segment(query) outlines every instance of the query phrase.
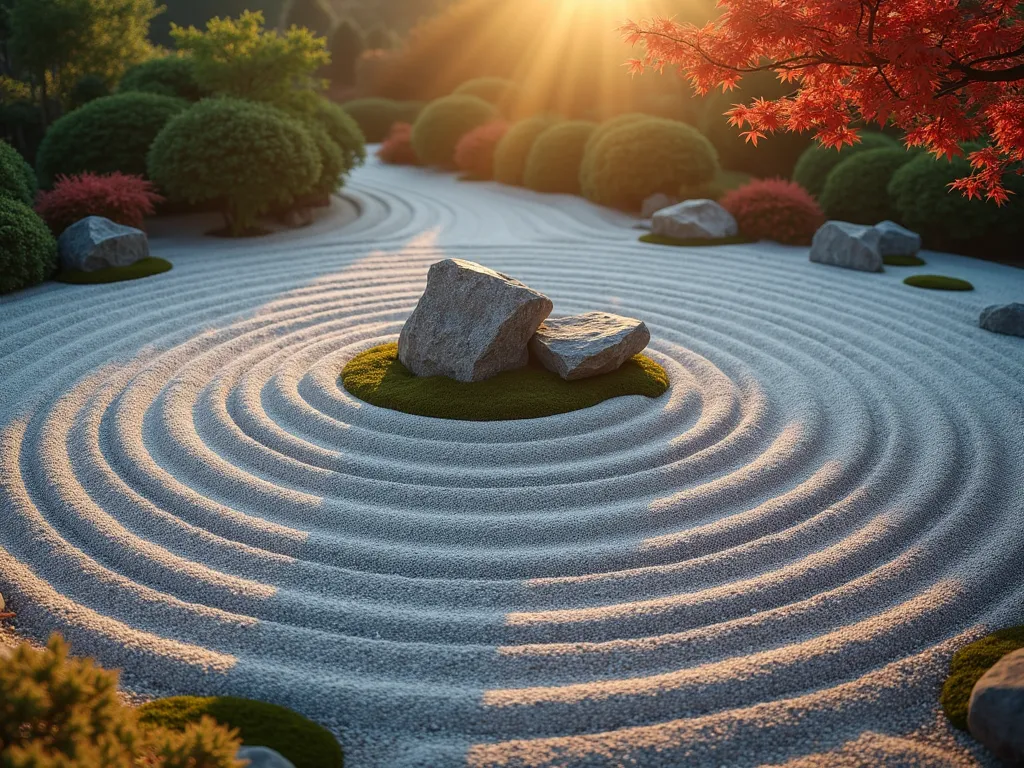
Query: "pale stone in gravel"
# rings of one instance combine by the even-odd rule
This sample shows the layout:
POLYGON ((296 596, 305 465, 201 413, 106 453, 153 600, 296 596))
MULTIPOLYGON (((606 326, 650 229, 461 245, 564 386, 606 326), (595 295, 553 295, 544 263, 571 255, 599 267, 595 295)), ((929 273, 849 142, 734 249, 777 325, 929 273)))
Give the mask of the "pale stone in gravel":
POLYGON ((242 746, 237 753, 237 759, 242 760, 248 760, 249 764, 248 768, 295 768, 293 764, 279 753, 266 747, 254 746, 242 746))
POLYGON ((823 264, 870 272, 879 272, 883 270, 883 261, 879 246, 881 235, 875 228, 866 226, 837 221, 828 221, 814 234, 810 254, 810 261, 823 264))
POLYGON ((980 315, 979 324, 981 328, 997 333, 1024 337, 1024 303, 1011 303, 1003 305, 993 305, 985 308, 980 315))
POLYGON ((1024 648, 1005 656, 983 675, 976 684, 971 694, 969 705, 968 724, 971 734, 1001 759, 1011 765, 1024 764, 1024 648))
POLYGON ((894 222, 886 220, 875 225, 874 229, 879 232, 880 237, 879 244, 879 250, 883 257, 888 256, 915 256, 921 248, 922 241, 920 235, 894 222))
POLYGON ((550 299, 516 280, 475 263, 458 259, 446 259, 430 266, 426 290, 401 332, 399 342, 399 360, 417 376, 444 376, 466 382, 484 380, 504 371, 523 367, 529 360, 528 341, 554 307, 550 299))
POLYGON ((703 238, 716 239, 736 236, 739 228, 734 217, 717 202, 707 199, 688 200, 655 213, 652 219, 652 230, 654 234, 679 239, 703 238))
POLYGON ((103 217, 91 216, 76 222, 62 234, 58 242, 61 265, 68 269, 87 272, 112 267, 128 266, 150 255, 147 235, 140 230, 120 225, 103 217))
POLYGON ((543 366, 566 380, 577 380, 615 371, 626 361, 643 350, 650 341, 650 333, 643 321, 603 312, 591 312, 585 314, 545 321, 530 341, 530 349, 543 366))
POLYGON ((656 193, 645 200, 642 207, 641 217, 645 219, 651 219, 657 212, 669 207, 676 205, 680 202, 679 198, 662 193, 656 193))

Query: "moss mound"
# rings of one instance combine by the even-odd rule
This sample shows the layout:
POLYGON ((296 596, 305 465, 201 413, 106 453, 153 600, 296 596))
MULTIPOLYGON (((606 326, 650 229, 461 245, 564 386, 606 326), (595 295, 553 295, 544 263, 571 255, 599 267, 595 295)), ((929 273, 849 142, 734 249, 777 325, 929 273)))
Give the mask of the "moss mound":
POLYGON ((134 280, 166 272, 172 269, 171 262, 155 257, 150 257, 138 261, 128 266, 120 267, 114 267, 86 272, 62 269, 54 276, 54 280, 65 283, 78 285, 93 284, 103 284, 134 280))
POLYGON ((199 697, 183 696, 155 700, 139 707, 140 723, 145 726, 160 726, 173 730, 184 730, 187 725, 198 721, 204 716, 210 716, 219 723, 237 729, 244 744, 255 746, 265 746, 278 752, 299 768, 343 768, 343 752, 336 739, 327 729, 289 709, 260 701, 231 697, 199 697))
POLYGON ((525 368, 506 372, 482 382, 466 383, 443 377, 415 377, 398 359, 398 343, 389 343, 371 349, 355 357, 345 366, 341 376, 343 385, 350 394, 369 404, 414 415, 468 421, 494 421, 539 418, 584 409, 619 396, 642 395, 653 398, 661 396, 670 386, 667 375, 660 365, 643 355, 637 355, 614 372, 591 378, 569 382, 533 363, 525 368))
POLYGON ((1024 648, 1024 625, 998 631, 968 645, 956 652, 951 660, 950 673, 942 689, 940 700, 943 710, 953 725, 962 731, 967 729, 968 704, 973 687, 982 676, 1004 656, 1014 651, 1024 648))
POLYGON ((681 239, 655 234, 646 234, 639 238, 640 242, 664 246, 681 247, 697 247, 752 243, 757 242, 741 235, 723 238, 693 238, 681 239))
POLYGON ((891 255, 883 257, 883 262, 886 266, 909 267, 922 266, 926 264, 926 261, 917 256, 903 255, 891 255))
POLYGON ((908 285, 920 288, 935 290, 958 291, 969 291, 973 290, 973 285, 965 280, 937 275, 915 275, 905 279, 904 283, 908 285))

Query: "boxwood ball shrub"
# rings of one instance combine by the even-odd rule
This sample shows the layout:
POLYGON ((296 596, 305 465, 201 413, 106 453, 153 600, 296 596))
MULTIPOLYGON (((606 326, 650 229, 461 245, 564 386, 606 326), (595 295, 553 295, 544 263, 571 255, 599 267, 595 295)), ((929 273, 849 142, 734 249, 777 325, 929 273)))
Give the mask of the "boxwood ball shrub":
POLYGON ((143 229, 145 217, 154 214, 156 205, 164 200, 156 193, 152 183, 140 177, 116 173, 103 176, 85 174, 58 178, 53 190, 40 194, 36 210, 58 238, 68 227, 87 216, 101 216, 122 225, 143 229))
POLYGON ((0 141, 0 197, 7 197, 31 206, 33 204, 36 192, 34 180, 34 172, 17 150, 5 141, 0 141))
POLYGON ((900 148, 859 151, 851 154, 836 165, 828 176, 819 200, 827 218, 867 225, 874 225, 881 221, 897 219, 898 215, 889 199, 888 186, 894 173, 916 156, 900 148))
POLYGON ((388 136, 393 125, 397 122, 413 123, 423 107, 419 102, 402 102, 390 99, 378 98, 364 98, 345 102, 341 105, 343 110, 354 119, 360 128, 367 142, 376 143, 384 141, 388 136))
POLYGON ((523 186, 526 166, 530 153, 536 140, 548 129, 557 123, 559 119, 549 116, 536 116, 512 125, 496 147, 494 159, 494 180, 504 184, 514 186, 523 186))
POLYGON ((51 126, 39 148, 36 165, 41 188, 51 188, 57 176, 84 173, 108 174, 118 172, 130 175, 145 176, 147 172, 147 154, 156 137, 172 118, 188 108, 188 101, 150 93, 124 93, 98 99, 62 117, 51 126))
POLYGON ((180 98, 194 102, 208 95, 196 80, 193 60, 189 57, 181 56, 168 56, 150 60, 134 66, 127 71, 121 80, 119 86, 119 92, 143 92, 180 98))
POLYGON ((503 120, 494 120, 471 130, 460 139, 456 147, 455 156, 456 167, 469 179, 478 180, 489 180, 494 178, 494 161, 497 147, 508 131, 510 126, 503 120))
POLYGON ((276 205, 285 206, 310 193, 321 177, 321 160, 315 141, 301 123, 273 106, 229 98, 203 100, 171 120, 155 141, 149 155, 150 177, 174 200, 195 204, 214 200, 222 204, 228 231, 237 236, 251 231, 257 216, 276 205))
POLYGON ((632 211, 640 210, 644 199, 656 193, 675 195, 682 186, 713 181, 719 170, 717 155, 709 141, 690 125, 656 117, 623 125, 606 134, 594 149, 591 180, 590 199, 600 204, 632 211))
POLYGON ((446 168, 454 168, 454 153, 459 140, 472 129, 494 120, 498 113, 494 106, 475 96, 456 95, 435 100, 426 106, 413 125, 412 143, 417 155, 424 165, 446 168))
POLYGON ((313 198, 325 198, 340 189, 346 176, 355 168, 363 164, 366 158, 365 140, 357 123, 338 106, 312 91, 302 91, 296 93, 283 108, 293 117, 299 120, 317 145, 321 163, 320 177, 310 193, 313 198))
POLYGON ((825 222, 824 212, 811 195, 797 183, 782 179, 754 180, 745 186, 729 192, 720 200, 720 204, 736 218, 740 234, 752 240, 764 239, 792 245, 808 245, 817 229, 825 222))
POLYGON ((593 192, 593 167, 596 148, 604 136, 623 126, 650 119, 651 115, 635 112, 622 114, 609 119, 599 124, 588 140, 585 146, 583 159, 580 171, 580 185, 583 196, 591 199, 593 192))
POLYGON ((793 170, 792 180, 799 184, 813 196, 817 198, 822 194, 829 174, 841 162, 853 154, 862 151, 878 149, 894 149, 899 147, 898 141, 878 132, 866 132, 861 134, 859 143, 849 146, 845 146, 839 150, 828 148, 816 143, 807 148, 800 156, 793 170))
POLYGON ((515 83, 505 78, 493 77, 482 77, 467 81, 459 86, 453 91, 453 95, 469 95, 478 97, 494 105, 504 115, 508 116, 512 114, 520 94, 520 89, 515 83))
POLYGON ((580 195, 580 171, 587 142, 597 128, 597 123, 585 121, 570 121, 551 126, 540 135, 534 143, 527 160, 524 176, 524 186, 537 192, 572 194, 580 195))
POLYGON ((4 196, 0 196, 0 293, 7 293, 41 283, 54 273, 57 262, 57 244, 51 232, 41 218, 23 202, 4 196))

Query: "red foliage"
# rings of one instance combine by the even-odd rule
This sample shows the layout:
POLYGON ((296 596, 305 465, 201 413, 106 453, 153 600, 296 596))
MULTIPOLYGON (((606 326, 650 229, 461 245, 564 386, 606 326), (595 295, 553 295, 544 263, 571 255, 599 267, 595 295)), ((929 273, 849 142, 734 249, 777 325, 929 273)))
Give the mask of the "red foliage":
POLYGON ((628 62, 633 73, 676 67, 701 94, 719 85, 729 91, 745 73, 772 69, 794 92, 775 100, 758 99, 729 111, 730 121, 753 143, 775 130, 813 131, 824 145, 839 147, 859 140, 852 124, 859 119, 884 125, 888 120, 905 131, 907 146, 923 146, 938 156, 962 155, 960 144, 989 134, 994 146, 971 154, 972 174, 951 184, 969 197, 982 195, 1001 204, 1008 198, 1002 180, 1007 171, 1021 173, 1024 160, 1024 19, 1015 0, 974 0, 970 2, 907 0, 720 0, 721 16, 702 27, 661 18, 626 25, 623 30, 627 43, 644 45, 644 56, 628 62))
POLYGON ((765 239, 787 244, 800 245, 809 244, 815 232, 825 221, 825 214, 812 196, 797 183, 781 178, 754 181, 725 195, 719 202, 736 218, 741 235, 753 239, 765 239))
POLYGON ((492 179, 494 174, 494 157, 497 146, 509 129, 509 125, 506 121, 496 120, 474 129, 464 135, 457 145, 455 153, 455 163, 459 170, 474 178, 481 179, 492 179))
POLYGON ((63 231, 78 221, 89 216, 101 216, 123 225, 142 229, 145 217, 153 214, 156 205, 164 201, 163 197, 156 193, 152 183, 138 176, 127 175, 117 172, 107 175, 86 174, 67 176, 58 176, 52 191, 42 192, 37 201, 36 210, 54 233, 59 236, 63 231))
POLYGON ((396 165, 420 165, 419 159, 412 145, 412 125, 404 122, 398 122, 392 126, 389 136, 381 145, 377 152, 377 156, 385 163, 396 165))

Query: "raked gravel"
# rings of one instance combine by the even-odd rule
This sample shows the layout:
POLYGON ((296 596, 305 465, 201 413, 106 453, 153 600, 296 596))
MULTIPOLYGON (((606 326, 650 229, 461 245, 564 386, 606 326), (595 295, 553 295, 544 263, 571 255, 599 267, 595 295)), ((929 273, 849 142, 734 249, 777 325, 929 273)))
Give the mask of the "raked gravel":
POLYGON ((987 758, 944 724, 935 702, 951 653, 970 638, 1024 617, 1024 339, 987 333, 976 325, 982 307, 1024 298, 1024 270, 928 252, 928 267, 866 274, 809 263, 807 249, 763 244, 687 249, 639 244, 630 218, 585 203, 373 163, 356 174, 347 194, 363 215, 341 227, 343 213, 302 231, 232 242, 187 235, 153 238, 153 253, 175 262, 174 271, 137 282, 95 286, 49 285, 0 299, 0 583, 27 636, 62 631, 78 650, 125 669, 125 683, 139 694, 228 693, 280 702, 328 724, 342 737, 350 768, 532 766, 972 765, 987 758), (350 356, 396 337, 424 286, 428 265, 448 256, 474 260, 516 277, 553 298, 559 315, 601 310, 643 319, 653 334, 649 353, 667 369, 674 386, 662 399, 624 398, 576 413, 533 421, 481 424, 425 419, 370 407, 346 395, 337 377, 350 356), (924 270, 969 279, 978 290, 965 295, 903 286, 903 276, 924 270))

